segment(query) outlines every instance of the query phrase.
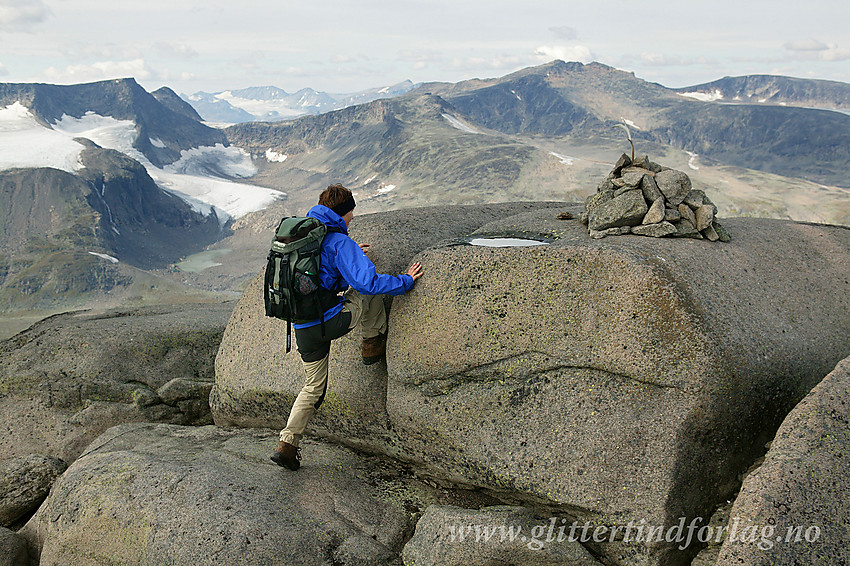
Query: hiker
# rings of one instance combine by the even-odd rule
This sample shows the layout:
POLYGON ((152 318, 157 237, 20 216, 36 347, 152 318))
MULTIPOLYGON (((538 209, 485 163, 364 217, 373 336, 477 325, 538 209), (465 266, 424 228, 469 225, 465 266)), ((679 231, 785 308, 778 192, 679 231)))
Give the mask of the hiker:
POLYGON ((364 364, 370 365, 381 360, 385 356, 387 321, 382 294, 401 295, 412 289, 416 280, 422 275, 421 263, 415 263, 402 275, 377 274, 373 263, 366 255, 369 245, 355 243, 348 235, 348 227, 354 216, 355 201, 351 191, 340 184, 333 184, 320 194, 318 205, 310 209, 307 216, 317 219, 328 226, 328 232, 322 243, 319 275, 321 286, 335 294, 344 291, 324 313, 323 318, 300 324, 294 324, 297 348, 306 374, 305 384, 295 399, 286 427, 280 432, 280 442, 271 459, 280 466, 296 471, 300 466, 299 442, 310 419, 324 399, 328 381, 328 364, 331 341, 344 335, 358 325, 362 328, 362 356, 364 364))

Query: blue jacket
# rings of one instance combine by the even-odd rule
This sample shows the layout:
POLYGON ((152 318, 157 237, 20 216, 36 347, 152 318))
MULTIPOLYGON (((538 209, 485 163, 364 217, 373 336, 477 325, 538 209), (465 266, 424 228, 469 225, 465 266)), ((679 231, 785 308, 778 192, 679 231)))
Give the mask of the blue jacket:
MULTIPOLYGON (((308 217, 316 218, 329 227, 337 227, 342 232, 329 232, 324 238, 321 251, 320 280, 323 287, 329 290, 341 292, 351 286, 361 294, 368 295, 388 294, 393 295, 401 295, 413 288, 415 282, 410 275, 404 274, 397 276, 377 273, 373 263, 362 250, 348 235, 346 223, 337 213, 324 205, 316 205, 307 213, 308 217)), ((342 310, 344 300, 340 296, 340 302, 325 312, 323 318, 327 321, 342 310)), ((305 328, 319 324, 319 319, 308 323, 292 325, 296 328, 305 328)))

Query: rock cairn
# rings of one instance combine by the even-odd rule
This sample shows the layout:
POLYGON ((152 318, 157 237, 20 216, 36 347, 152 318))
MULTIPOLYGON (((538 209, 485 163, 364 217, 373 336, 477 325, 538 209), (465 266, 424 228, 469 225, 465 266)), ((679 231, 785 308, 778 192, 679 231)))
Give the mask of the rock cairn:
POLYGON ((730 238, 729 233, 715 220, 717 209, 702 190, 693 190, 690 179, 685 173, 651 162, 648 157, 633 160, 624 153, 607 176, 599 185, 596 193, 588 198, 582 221, 586 223, 591 237, 600 238, 611 235, 633 234, 656 237, 683 237, 728 242, 730 238))

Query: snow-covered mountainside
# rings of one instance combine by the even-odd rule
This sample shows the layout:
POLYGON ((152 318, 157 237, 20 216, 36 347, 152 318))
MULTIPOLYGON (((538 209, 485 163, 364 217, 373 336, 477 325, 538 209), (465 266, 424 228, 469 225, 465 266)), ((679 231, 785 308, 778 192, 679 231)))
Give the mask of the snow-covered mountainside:
POLYGON ((379 99, 400 96, 417 86, 410 81, 405 81, 394 85, 370 89, 354 93, 332 94, 305 88, 291 94, 275 86, 254 87, 223 91, 215 93, 197 92, 191 95, 180 95, 209 123, 241 123, 253 121, 278 121, 294 119, 300 116, 319 114, 379 99))
POLYGON ((244 182, 258 171, 250 156, 241 149, 229 146, 223 133, 202 123, 197 113, 171 90, 163 87, 155 95, 144 90, 131 78, 82 85, 0 84, 0 311, 82 307, 100 299, 121 296, 140 297, 160 283, 140 283, 151 276, 140 270, 171 268, 184 257, 197 253, 229 234, 230 220, 263 209, 287 196, 282 192, 244 182))
MULTIPOLYGON (((200 212, 208 216, 215 206, 219 219, 223 222, 263 208, 286 195, 279 191, 238 182, 230 179, 252 177, 257 171, 248 155, 240 149, 219 144, 181 151, 179 160, 159 168, 134 146, 139 133, 136 122, 90 113, 78 118, 66 115, 49 126, 43 124, 19 101, 0 109, 0 171, 9 169, 49 167, 76 174, 81 168, 80 155, 85 146, 75 138, 86 138, 103 148, 116 150, 140 162, 160 187, 184 199, 200 212)), ((164 144, 160 139, 151 137, 148 141, 154 148, 164 144)))

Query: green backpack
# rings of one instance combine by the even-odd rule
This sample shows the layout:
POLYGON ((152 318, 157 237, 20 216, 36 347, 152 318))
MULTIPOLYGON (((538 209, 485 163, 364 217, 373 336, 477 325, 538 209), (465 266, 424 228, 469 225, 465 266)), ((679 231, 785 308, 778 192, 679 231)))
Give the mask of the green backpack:
POLYGON ((287 321, 286 353, 291 350, 291 323, 304 323, 319 319, 323 337, 325 333, 323 313, 339 302, 338 293, 322 288, 319 276, 322 243, 328 232, 341 232, 337 227, 328 227, 317 219, 308 217, 289 217, 282 219, 276 231, 267 259, 264 290, 265 314, 269 316, 287 321))

